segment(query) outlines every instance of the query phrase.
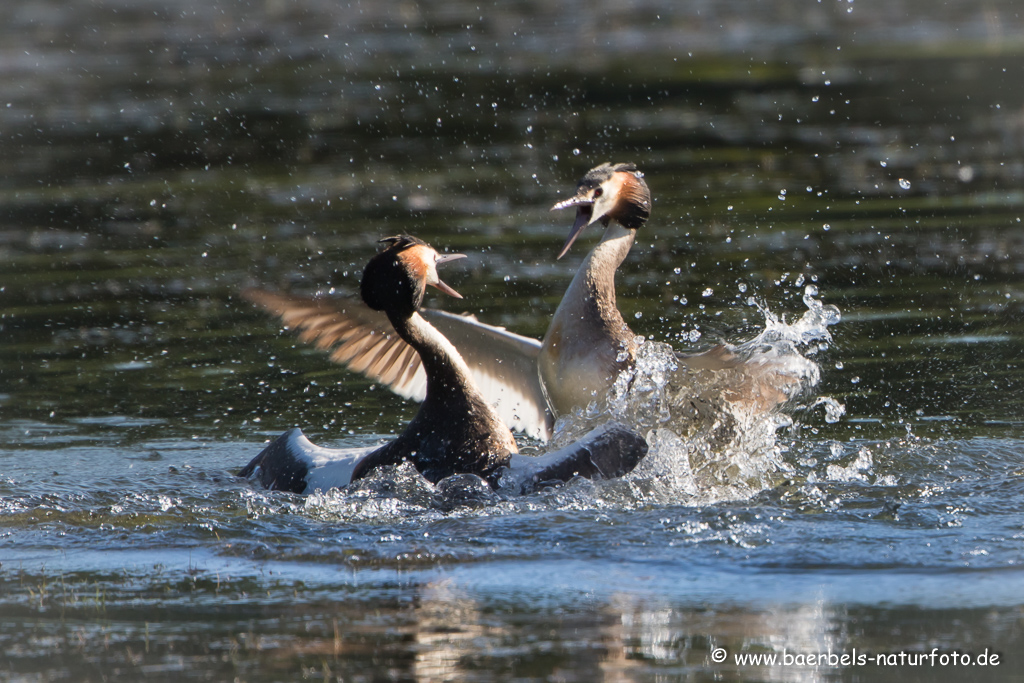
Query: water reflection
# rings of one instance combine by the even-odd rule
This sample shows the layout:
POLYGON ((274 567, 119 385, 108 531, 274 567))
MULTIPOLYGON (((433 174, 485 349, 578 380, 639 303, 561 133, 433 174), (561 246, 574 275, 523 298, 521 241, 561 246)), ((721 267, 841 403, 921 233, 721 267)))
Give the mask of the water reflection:
MULTIPOLYGON (((345 681, 385 675, 392 679, 426 681, 472 679, 487 670, 518 678, 577 680, 776 680, 781 681, 906 680, 907 669, 866 664, 859 667, 737 664, 736 654, 808 655, 858 652, 870 655, 903 651, 995 651, 1011 658, 1019 617, 1013 609, 916 609, 836 604, 820 594, 780 603, 704 602, 619 591, 606 594, 566 592, 542 607, 516 594, 479 592, 444 577, 422 581, 401 579, 363 582, 294 583, 284 565, 269 565, 257 576, 246 576, 239 566, 213 568, 200 558, 189 566, 158 563, 144 573, 49 573, 3 570, 4 616, 0 623, 11 673, 39 672, 53 678, 77 677, 96 662, 120 676, 169 680, 195 669, 257 681, 306 676, 345 681), (719 648, 729 653, 723 663, 716 660, 719 648)), ((962 681, 963 668, 928 667, 927 680, 962 681)), ((1000 680, 999 670, 971 667, 973 680, 1000 680)))
POLYGON ((617 677, 605 680, 631 680, 652 665, 665 673, 678 672, 680 668, 697 668, 709 664, 725 675, 766 680, 818 682, 832 679, 840 668, 757 665, 737 665, 733 656, 737 654, 754 653, 809 653, 842 652, 850 644, 839 635, 843 615, 833 615, 835 607, 821 601, 793 607, 780 606, 767 611, 745 610, 734 607, 718 610, 678 608, 667 602, 638 601, 634 594, 613 595, 607 610, 619 619, 614 629, 622 649, 603 668, 615 670, 617 677), (720 648, 730 654, 721 662, 712 658, 712 652, 720 648))
POLYGON ((479 655, 479 651, 488 649, 483 643, 500 641, 506 633, 505 629, 487 625, 476 601, 448 581, 443 580, 423 586, 419 593, 415 611, 416 624, 413 633, 415 658, 411 672, 416 681, 429 681, 448 680, 463 669, 463 660, 470 660, 479 655))

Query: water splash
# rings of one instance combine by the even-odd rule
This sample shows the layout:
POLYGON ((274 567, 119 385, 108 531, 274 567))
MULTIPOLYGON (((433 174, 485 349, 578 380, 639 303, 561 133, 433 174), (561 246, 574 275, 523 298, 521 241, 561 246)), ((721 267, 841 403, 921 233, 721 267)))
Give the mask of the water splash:
POLYGON ((834 399, 812 395, 821 377, 820 367, 812 358, 829 347, 832 338, 828 328, 841 320, 838 308, 819 302, 815 285, 804 288, 803 302, 808 309, 792 323, 770 311, 765 304, 757 304, 765 319, 764 329, 754 338, 736 345, 723 344, 700 354, 680 354, 667 344, 638 339, 639 348, 634 366, 619 376, 605 404, 596 403, 559 420, 551 447, 559 448, 577 439, 596 424, 612 419, 634 427, 646 436, 651 451, 637 469, 626 478, 637 498, 631 504, 663 504, 684 501, 694 504, 746 498, 779 482, 791 468, 783 459, 777 436, 779 430, 794 424, 788 412, 824 406, 826 422, 836 422, 846 409, 834 399))
POLYGON ((805 287, 803 301, 808 310, 792 323, 759 304, 765 319, 764 329, 755 337, 738 345, 723 344, 700 354, 681 354, 667 344, 636 337, 638 351, 632 368, 619 376, 606 398, 560 418, 546 452, 569 445, 596 427, 613 420, 630 426, 645 436, 651 450, 631 474, 615 480, 593 482, 577 479, 563 485, 522 497, 514 480, 494 493, 479 478, 459 474, 433 486, 408 463, 376 473, 344 489, 312 493, 297 503, 304 517, 327 521, 394 523, 411 518, 421 520, 450 515, 501 515, 542 510, 627 509, 683 503, 694 505, 748 498, 793 476, 794 467, 786 462, 777 438, 778 430, 795 425, 790 412, 824 407, 827 421, 838 420, 845 408, 833 399, 812 394, 820 379, 820 367, 812 358, 827 348, 832 339, 828 329, 841 319, 838 309, 818 302, 815 286, 805 287))
POLYGON ((396 466, 385 468, 344 488, 313 492, 304 499, 304 511, 306 515, 325 521, 362 521, 383 522, 396 521, 429 511, 435 492, 435 486, 421 476, 410 462, 405 462, 396 466))

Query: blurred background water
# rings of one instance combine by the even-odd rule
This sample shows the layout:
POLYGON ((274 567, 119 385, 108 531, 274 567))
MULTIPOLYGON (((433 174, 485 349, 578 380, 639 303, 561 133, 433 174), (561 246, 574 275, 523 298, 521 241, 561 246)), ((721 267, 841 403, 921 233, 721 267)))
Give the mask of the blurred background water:
POLYGON ((1024 259, 1024 17, 1014 1, 811 0, 484 4, 455 2, 8 0, 0 11, 0 680, 637 680, 1020 680, 1024 615, 1021 350, 1024 259), (319 444, 368 445, 401 429, 416 407, 335 366, 236 296, 243 286, 352 290, 379 237, 405 231, 469 256, 445 278, 466 296, 462 311, 539 338, 593 235, 556 262, 569 217, 547 211, 588 168, 605 161, 635 161, 646 173, 655 208, 618 276, 619 304, 635 332, 684 350, 752 339, 766 324, 761 308, 795 321, 807 283, 843 313, 830 345, 814 354, 823 379, 776 438, 776 470, 746 496, 649 498, 636 481, 572 485, 482 509, 438 510, 427 486, 408 476, 397 487, 300 498, 258 491, 232 475, 271 437, 297 423, 319 444), (737 665, 732 653, 871 651, 1001 652, 996 668, 737 665), (821 396, 846 406, 836 423, 816 401, 821 396))

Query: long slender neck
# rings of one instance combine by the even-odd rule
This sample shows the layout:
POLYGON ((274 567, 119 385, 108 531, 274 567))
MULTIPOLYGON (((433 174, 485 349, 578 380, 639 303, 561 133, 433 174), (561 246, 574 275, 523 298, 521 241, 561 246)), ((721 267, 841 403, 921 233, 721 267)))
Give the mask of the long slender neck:
POLYGON ((611 329, 624 328, 624 333, 629 330, 617 308, 615 286, 615 274, 617 269, 628 254, 634 242, 636 230, 626 228, 612 220, 608 225, 600 242, 588 255, 578 270, 563 300, 563 305, 573 302, 586 302, 582 312, 584 317, 594 316, 611 329))
POLYGON ((591 251, 581 265, 560 304, 546 333, 538 359, 538 367, 550 405, 558 413, 564 413, 578 406, 585 406, 595 399, 601 400, 620 372, 632 362, 636 348, 633 335, 617 308, 614 277, 617 268, 627 255, 634 240, 635 231, 612 222, 606 229, 600 244, 591 251))
POLYGON ((380 467, 395 464, 408 458, 429 481, 435 483, 452 474, 470 473, 489 478, 507 464, 510 454, 518 452, 514 438, 476 388, 467 365, 453 345, 417 312, 405 316, 389 312, 388 317, 398 334, 419 354, 427 379, 426 396, 416 415, 398 438, 363 458, 352 471, 353 482, 380 467))
POLYGON ((427 392, 426 401, 444 396, 462 397, 477 393, 471 379, 470 370, 454 345, 416 311, 410 316, 406 317, 388 312, 388 317, 399 336, 417 351, 423 364, 427 379, 427 392))

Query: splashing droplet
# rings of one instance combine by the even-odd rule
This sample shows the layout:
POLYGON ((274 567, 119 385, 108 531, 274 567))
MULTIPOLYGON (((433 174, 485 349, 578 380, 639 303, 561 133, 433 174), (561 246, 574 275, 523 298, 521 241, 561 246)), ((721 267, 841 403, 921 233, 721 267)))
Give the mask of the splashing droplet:
POLYGON ((823 396, 817 398, 811 408, 819 406, 824 406, 825 412, 825 419, 826 423, 833 424, 838 423, 846 411, 845 406, 832 398, 823 396))

